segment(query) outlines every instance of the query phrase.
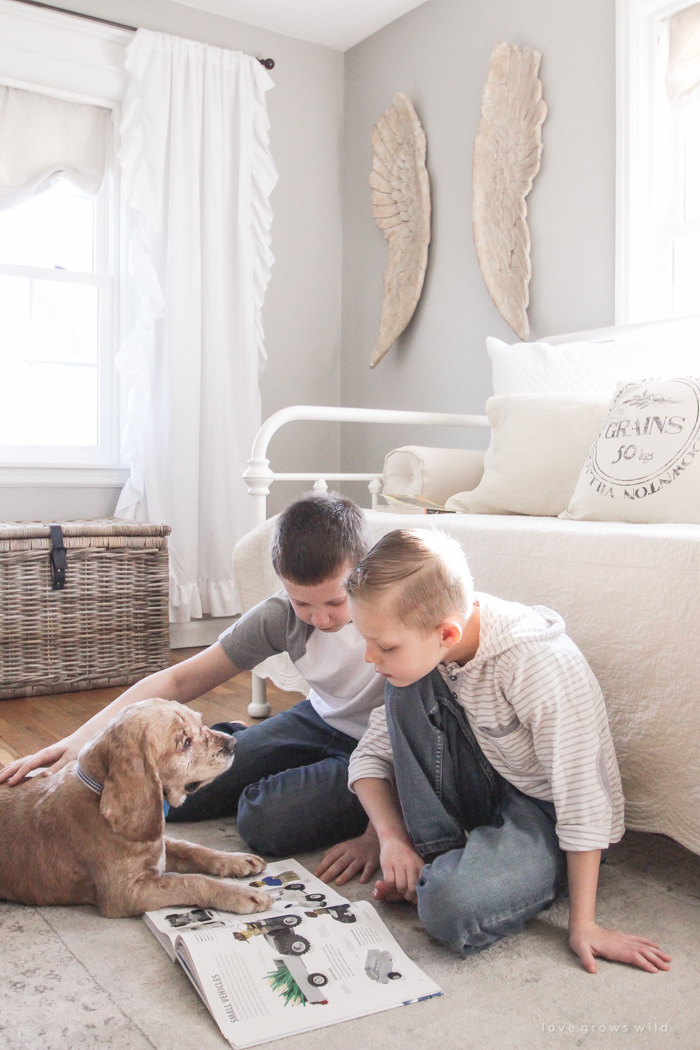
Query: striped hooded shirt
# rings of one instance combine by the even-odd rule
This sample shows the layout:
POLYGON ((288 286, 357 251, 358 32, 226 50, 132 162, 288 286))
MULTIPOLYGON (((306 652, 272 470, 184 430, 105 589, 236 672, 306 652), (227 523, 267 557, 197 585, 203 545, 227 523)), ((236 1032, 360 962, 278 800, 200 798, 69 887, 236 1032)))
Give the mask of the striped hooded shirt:
MULTIPOLYGON (((557 819, 556 830, 562 850, 579 851, 605 848, 624 834, 624 805, 620 777, 602 692, 582 653, 565 633, 565 624, 558 614, 542 606, 528 607, 479 593, 481 619, 479 648, 474 658, 463 667, 442 664, 438 667, 454 698, 462 705, 478 742, 488 760, 503 777, 525 794, 554 803, 557 819)), ((368 729, 350 759, 349 782, 369 777, 393 780, 393 760, 384 706, 373 711, 368 729)))

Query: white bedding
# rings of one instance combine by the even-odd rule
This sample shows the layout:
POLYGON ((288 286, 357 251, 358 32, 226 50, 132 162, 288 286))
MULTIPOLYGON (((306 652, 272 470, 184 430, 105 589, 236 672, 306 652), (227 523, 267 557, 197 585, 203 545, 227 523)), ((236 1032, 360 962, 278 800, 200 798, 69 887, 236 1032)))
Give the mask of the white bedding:
MULTIPOLYGON (((467 553, 477 589, 523 603, 548 605, 564 616, 569 634, 587 657, 605 696, 626 795, 626 824, 631 829, 665 833, 700 854, 700 597, 700 525, 635 525, 498 515, 401 516, 378 512, 366 512, 374 539, 395 528, 440 527, 458 539, 467 553)), ((245 610, 280 588, 268 554, 273 521, 268 521, 239 542, 234 555, 235 577, 245 610)), ((261 669, 283 688, 304 688, 292 664, 275 658, 261 669)))

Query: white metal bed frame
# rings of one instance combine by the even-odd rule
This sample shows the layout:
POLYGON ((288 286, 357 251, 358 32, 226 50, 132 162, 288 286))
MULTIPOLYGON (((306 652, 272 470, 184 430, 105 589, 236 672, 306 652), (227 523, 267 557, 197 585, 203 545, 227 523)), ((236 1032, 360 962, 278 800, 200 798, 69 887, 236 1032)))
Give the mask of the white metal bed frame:
MULTIPOLYGON (((327 492, 327 481, 367 481, 372 500, 372 508, 376 509, 378 496, 382 487, 382 473, 295 472, 287 473, 272 472, 267 454, 270 439, 281 427, 292 421, 321 421, 485 428, 491 427, 486 415, 469 415, 415 411, 371 409, 329 406, 291 406, 275 413, 264 422, 255 438, 251 457, 243 476, 248 485, 248 492, 253 500, 253 526, 264 523, 267 517, 266 502, 272 483, 277 480, 313 481, 313 491, 327 492)), ((693 321, 700 323, 700 314, 692 317, 605 328, 542 338, 540 341, 554 345, 572 342, 612 342, 622 337, 639 336, 643 338, 653 337, 657 331, 667 333, 674 320, 683 325, 693 321)), ((267 717, 272 713, 266 698, 266 680, 253 673, 252 680, 252 700, 247 712, 253 717, 267 717)))
MULTIPOLYGON (((266 504, 271 484, 277 480, 293 480, 314 481, 313 491, 324 492, 328 490, 327 481, 367 481, 372 501, 372 509, 376 509, 378 496, 382 487, 382 472, 372 473, 308 472, 285 473, 272 472, 266 452, 271 438, 281 427, 292 421, 321 421, 489 428, 490 424, 486 416, 398 410, 390 410, 321 406, 291 406, 275 413, 265 421, 255 438, 251 458, 243 475, 254 503, 254 526, 264 523, 267 517, 266 504)), ((266 680, 252 673, 252 699, 248 709, 249 716, 260 718, 270 716, 271 709, 266 697, 266 680)))

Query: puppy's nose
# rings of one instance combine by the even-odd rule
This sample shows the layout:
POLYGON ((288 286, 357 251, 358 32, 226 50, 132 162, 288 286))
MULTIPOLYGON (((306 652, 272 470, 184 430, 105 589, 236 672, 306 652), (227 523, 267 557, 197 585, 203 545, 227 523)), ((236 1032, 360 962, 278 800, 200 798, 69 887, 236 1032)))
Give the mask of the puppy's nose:
POLYGON ((232 752, 235 750, 236 744, 236 738, 233 734, 227 737, 227 738, 224 744, 224 748, 222 749, 232 752))

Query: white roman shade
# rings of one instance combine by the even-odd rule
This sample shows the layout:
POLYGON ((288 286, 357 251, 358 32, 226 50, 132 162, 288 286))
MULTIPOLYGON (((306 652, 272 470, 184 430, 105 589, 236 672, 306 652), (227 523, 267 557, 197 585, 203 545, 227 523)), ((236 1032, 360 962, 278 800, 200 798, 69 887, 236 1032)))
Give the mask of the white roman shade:
POLYGON ((104 178, 106 134, 109 111, 97 106, 66 101, 47 95, 0 85, 0 208, 12 207, 47 189, 61 178, 67 177, 87 193, 96 194, 104 178))
POLYGON ((666 88, 669 99, 674 108, 694 99, 700 95, 700 3, 696 3, 672 15, 669 25, 669 59, 666 77, 666 88))

